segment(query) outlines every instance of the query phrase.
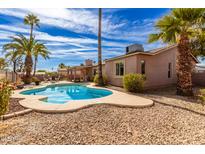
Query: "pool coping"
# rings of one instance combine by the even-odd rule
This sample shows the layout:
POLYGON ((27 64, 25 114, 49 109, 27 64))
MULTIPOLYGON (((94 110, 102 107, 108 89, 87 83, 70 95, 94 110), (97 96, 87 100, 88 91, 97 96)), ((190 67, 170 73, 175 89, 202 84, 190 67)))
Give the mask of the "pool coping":
POLYGON ((21 90, 15 90, 13 94, 12 93, 12 97, 19 98, 23 98, 25 99, 19 101, 20 105, 21 105, 26 108, 32 109, 36 111, 44 112, 49 113, 56 113, 73 112, 78 110, 96 105, 102 104, 106 104, 111 105, 123 107, 130 107, 139 108, 152 106, 154 103, 152 100, 138 96, 122 92, 107 88, 102 87, 98 87, 93 84, 89 83, 84 83, 86 84, 80 83, 75 83, 78 84, 82 84, 87 86, 87 87, 99 89, 103 89, 108 90, 112 92, 112 94, 104 97, 94 99, 76 100, 72 100, 66 103, 62 104, 57 104, 40 101, 42 99, 48 98, 46 96, 36 95, 24 95, 20 93, 27 90, 42 88, 44 88, 49 85, 70 84, 76 84, 72 82, 62 81, 61 82, 46 84, 38 86, 34 86, 33 88, 25 88, 21 90))

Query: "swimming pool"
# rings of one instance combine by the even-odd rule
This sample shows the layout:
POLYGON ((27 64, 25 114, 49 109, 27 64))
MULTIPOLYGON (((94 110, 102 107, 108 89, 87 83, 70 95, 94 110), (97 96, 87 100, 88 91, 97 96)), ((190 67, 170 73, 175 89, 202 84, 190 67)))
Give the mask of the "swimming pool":
POLYGON ((21 92, 21 94, 28 95, 43 95, 47 96, 47 98, 42 100, 42 101, 52 103, 62 104, 68 102, 70 101, 68 100, 75 100, 90 99, 99 98, 107 96, 112 94, 112 92, 108 90, 102 89, 90 88, 80 84, 65 84, 61 85, 50 85, 46 87, 36 89, 28 90, 21 92))

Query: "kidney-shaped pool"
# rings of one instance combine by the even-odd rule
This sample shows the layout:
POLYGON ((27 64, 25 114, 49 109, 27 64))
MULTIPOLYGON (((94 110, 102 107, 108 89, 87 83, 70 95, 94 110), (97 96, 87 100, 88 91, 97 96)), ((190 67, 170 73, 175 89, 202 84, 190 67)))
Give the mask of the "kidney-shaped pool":
POLYGON ((42 101, 51 103, 55 103, 62 104, 68 102, 70 101, 68 100, 75 100, 90 99, 99 98, 107 96, 112 94, 112 92, 108 90, 103 89, 91 88, 84 86, 86 85, 76 84, 61 84, 57 85, 50 85, 46 87, 36 89, 28 90, 21 92, 21 94, 28 95, 44 95, 48 98, 42 100, 42 101))

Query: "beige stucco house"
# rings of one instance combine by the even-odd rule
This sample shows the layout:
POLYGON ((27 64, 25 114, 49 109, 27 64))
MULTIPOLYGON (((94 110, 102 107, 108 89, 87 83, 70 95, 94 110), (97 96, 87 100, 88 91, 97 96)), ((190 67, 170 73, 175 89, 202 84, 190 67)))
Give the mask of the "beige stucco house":
MULTIPOLYGON (((128 46, 124 55, 119 56, 108 59, 105 60, 103 64, 103 74, 107 77, 110 84, 117 86, 123 86, 123 75, 131 73, 137 73, 144 74, 146 77, 145 88, 152 88, 163 87, 171 85, 176 84, 177 80, 176 71, 176 66, 178 50, 176 45, 169 46, 148 51, 144 51, 144 50, 142 45, 134 44, 135 45, 128 46)), ((77 71, 81 75, 83 80, 89 81, 97 72, 97 65, 94 65, 91 60, 86 60, 85 65, 78 68, 74 67, 70 68, 73 72, 77 71)), ((196 58, 192 55, 194 66, 198 62, 196 58)))
MULTIPOLYGON (((105 66, 106 74, 110 83, 111 84, 117 86, 123 86, 123 75, 126 74, 133 73, 137 73, 144 74, 146 77, 145 87, 148 88, 154 88, 167 86, 171 85, 176 84, 177 79, 176 72, 176 63, 178 51, 176 45, 160 48, 154 50, 148 51, 144 51, 142 46, 136 45, 132 45, 130 50, 129 51, 129 46, 124 55, 108 59, 105 62, 105 66)), ((198 62, 196 58, 194 57, 193 56, 193 61, 194 65, 198 62)))

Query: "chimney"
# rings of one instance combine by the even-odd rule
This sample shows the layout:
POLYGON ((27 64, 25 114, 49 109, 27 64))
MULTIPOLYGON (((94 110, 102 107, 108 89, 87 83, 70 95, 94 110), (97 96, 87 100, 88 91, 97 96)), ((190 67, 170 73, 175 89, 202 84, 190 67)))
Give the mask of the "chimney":
POLYGON ((128 54, 138 52, 144 52, 144 50, 143 45, 139 44, 134 44, 132 45, 131 45, 127 47, 126 48, 126 54, 128 54))
POLYGON ((93 65, 93 61, 89 59, 86 59, 85 62, 85 66, 92 66, 93 65))

